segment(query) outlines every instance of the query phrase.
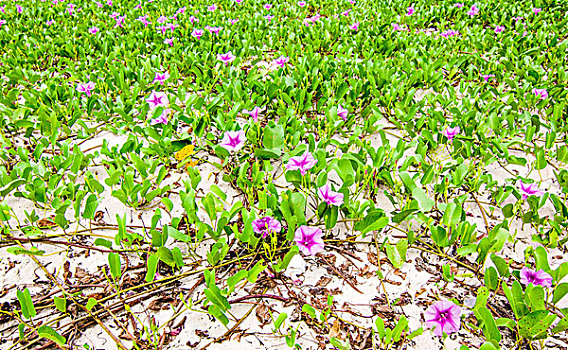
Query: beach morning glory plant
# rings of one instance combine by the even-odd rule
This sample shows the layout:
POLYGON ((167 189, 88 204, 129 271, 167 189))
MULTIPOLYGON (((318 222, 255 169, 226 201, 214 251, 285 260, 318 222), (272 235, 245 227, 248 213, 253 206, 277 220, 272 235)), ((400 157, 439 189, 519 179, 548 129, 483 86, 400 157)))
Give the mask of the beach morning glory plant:
POLYGON ((317 164, 317 161, 309 151, 307 151, 300 156, 291 157, 285 167, 288 170, 300 170, 301 174, 304 175, 312 168, 317 164))
POLYGON ((294 239, 300 251, 305 255, 314 255, 324 250, 323 234, 322 230, 316 227, 312 227, 303 225, 296 229, 294 239))
POLYGON ((245 133, 242 129, 238 131, 229 131, 225 132, 224 136, 220 143, 220 146, 226 149, 231 152, 239 151, 244 145, 246 138, 245 133))
POLYGON ((252 223, 253 231, 257 234, 261 234, 263 239, 270 233, 277 233, 281 231, 281 225, 279 221, 269 216, 267 216, 262 218, 254 220, 252 223))
POLYGON ((427 325, 431 330, 433 327, 435 335, 441 337, 443 333, 450 334, 459 330, 461 325, 460 322, 460 318, 461 308, 457 305, 450 301, 444 300, 439 300, 430 306, 425 313, 425 320, 427 325))

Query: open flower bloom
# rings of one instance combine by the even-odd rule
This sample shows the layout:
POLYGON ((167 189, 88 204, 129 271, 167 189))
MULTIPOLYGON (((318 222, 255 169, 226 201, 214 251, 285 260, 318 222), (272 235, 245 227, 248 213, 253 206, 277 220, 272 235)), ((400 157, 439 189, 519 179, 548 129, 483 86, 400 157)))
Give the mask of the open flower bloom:
POLYGON ((266 10, 270 10, 272 7, 272 5, 270 4, 266 4, 263 6, 266 10))
POLYGON ((401 26, 397 23, 391 23, 392 26, 395 31, 404 31, 405 29, 405 28, 401 26))
POLYGON ((307 171, 317 164, 317 161, 308 150, 303 155, 299 156, 291 157, 285 167, 288 170, 300 170, 301 174, 305 175, 307 171))
POLYGON ((85 92, 89 97, 91 96, 91 92, 95 87, 95 83, 90 81, 89 82, 82 84, 84 83, 79 83, 77 87, 77 91, 80 92, 85 92))
POLYGON ((464 4, 462 3, 455 3, 454 6, 458 8, 460 8, 464 7, 464 4))
POLYGON ((330 184, 327 184, 318 189, 318 193, 319 197, 329 205, 340 206, 343 204, 344 200, 344 195, 341 193, 336 192, 332 191, 331 186, 330 184))
POLYGON ((146 98, 146 100, 151 108, 161 107, 165 107, 168 106, 169 102, 166 93, 153 91, 152 92, 147 100, 146 98))
POLYGON ((479 10, 475 4, 474 4, 468 12, 467 14, 471 16, 474 16, 478 14, 479 12, 479 10))
POLYGON ((441 133, 445 136, 451 141, 452 141, 455 136, 460 132, 460 127, 458 126, 454 127, 448 127, 441 133))
POLYGON ((279 58, 274 61, 274 63, 282 68, 286 65, 287 62, 289 62, 289 57, 285 56, 280 56, 279 58))
POLYGON ((552 287, 552 276, 542 270, 536 271, 530 269, 525 266, 521 270, 520 274, 521 278, 520 282, 523 284, 528 286, 531 282, 534 285, 539 285, 543 287, 548 287, 548 288, 552 287))
POLYGON ((150 121, 150 125, 164 124, 164 125, 168 124, 169 121, 168 116, 172 114, 172 110, 168 108, 163 111, 162 115, 158 116, 157 118, 153 119, 150 121))
MULTIPOLYGON (((171 38, 167 38, 164 40, 164 44, 169 44, 170 46, 174 46, 173 45, 174 38, 173 37, 171 38)), ((164 28, 166 28, 165 26, 164 28)))
POLYGON ((208 6, 207 9, 208 11, 212 12, 216 10, 217 9, 217 5, 215 4, 208 6))
POLYGON ((246 138, 245 133, 242 129, 238 131, 229 131, 225 132, 224 136, 219 145, 231 152, 237 151, 241 149, 244 145, 246 138))
POLYGON ((440 35, 446 38, 449 38, 447 37, 451 36, 459 35, 459 32, 452 29, 448 30, 447 30, 441 33, 440 35))
POLYGON ((251 117, 252 117, 254 122, 258 122, 258 117, 259 113, 263 111, 264 109, 257 106, 256 106, 251 110, 250 111, 245 109, 242 112, 242 113, 247 114, 251 117))
POLYGON ((164 72, 163 74, 157 73, 155 75, 155 79, 154 77, 153 83, 157 82, 163 85, 166 79, 167 80, 170 76, 168 72, 164 72))
POLYGON ((545 191, 539 189, 535 182, 528 185, 525 185, 520 179, 517 183, 518 188, 519 187, 520 191, 522 194, 522 199, 524 200, 528 198, 530 196, 534 195, 538 197, 542 196, 545 192, 545 191))
POLYGON ((277 233, 281 231, 281 225, 279 221, 269 216, 267 216, 262 218, 254 220, 252 223, 253 231, 257 234, 261 234, 264 239, 267 235, 272 232, 277 233))
POLYGON ((200 37, 204 34, 204 30, 202 29, 193 29, 192 33, 190 34, 194 37, 198 39, 200 39, 200 37))
POLYGON ((407 8, 407 12, 406 16, 410 16, 415 13, 415 10, 413 6, 411 6, 407 8))
POLYGON ((500 33, 504 31, 505 27, 497 25, 495 28, 495 33, 500 33))
POLYGON ((219 54, 217 55, 217 59, 221 61, 227 65, 231 62, 237 57, 233 55, 231 51, 227 52, 229 53, 223 54, 219 54))
POLYGON ((542 8, 533 8, 533 11, 535 15, 542 11, 542 8))
POLYGON ((426 323, 429 328, 434 328, 434 334, 441 337, 443 333, 450 334, 459 330, 461 325, 460 322, 460 318, 461 308, 452 302, 445 300, 440 300, 430 306, 425 313, 425 319, 426 323))
POLYGON ((355 23, 349 26, 350 29, 356 31, 357 31, 359 26, 359 22, 355 22, 355 23))
POLYGON ((548 98, 548 94, 547 89, 535 89, 537 88, 533 89, 533 93, 542 100, 548 98))
POLYGON ((298 6, 302 7, 306 6, 307 3, 304 1, 299 1, 298 4, 298 6))
POLYGON ((491 74, 482 74, 481 77, 485 80, 486 84, 489 80, 491 78, 495 77, 495 75, 491 74))
POLYGON ((323 234, 322 230, 316 227, 311 227, 303 225, 296 229, 295 234, 294 240, 298 246, 300 251, 305 255, 314 255, 324 250, 324 243, 322 238, 323 234))
POLYGON ((339 104, 337 111, 337 115, 341 117, 345 122, 346 118, 347 120, 348 110, 344 108, 340 105, 339 104))

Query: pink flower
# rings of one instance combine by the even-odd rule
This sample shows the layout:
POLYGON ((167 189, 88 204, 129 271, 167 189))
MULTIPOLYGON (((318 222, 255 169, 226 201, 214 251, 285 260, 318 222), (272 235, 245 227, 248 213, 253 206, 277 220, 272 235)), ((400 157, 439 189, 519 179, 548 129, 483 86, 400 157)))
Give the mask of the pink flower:
POLYGON ((79 83, 77 87, 77 91, 80 92, 85 92, 89 98, 91 95, 92 90, 95 88, 95 83, 91 81, 86 82, 88 83, 79 83))
POLYGON ((329 205, 340 206, 343 204, 344 200, 344 195, 341 193, 332 191, 331 186, 330 184, 327 184, 322 187, 318 189, 318 194, 321 199, 329 205))
POLYGON ((193 29, 192 33, 191 34, 191 35, 199 40, 202 35, 204 34, 204 30, 200 29, 193 29))
POLYGON ((533 11, 535 15, 542 11, 542 8, 533 8, 533 11))
POLYGON ((407 8, 407 12, 406 16, 410 16, 415 13, 415 10, 413 6, 411 6, 407 8))
POLYGON ((162 74, 158 73, 158 71, 155 75, 155 79, 154 77, 153 83, 157 82, 163 85, 165 81, 166 80, 170 77, 169 73, 167 71, 162 74))
POLYGON ((454 36, 459 35, 459 32, 456 31, 452 29, 448 30, 447 30, 441 33, 440 35, 446 38, 448 38, 450 36, 454 36))
POLYGON ((251 117, 252 117, 254 122, 258 122, 258 117, 259 113, 263 111, 264 109, 257 106, 256 106, 250 111, 249 111, 245 109, 241 112, 247 114, 251 117))
POLYGON ((176 13, 176 15, 179 14, 183 14, 185 11, 186 10, 186 6, 184 6, 180 8, 176 11, 175 15, 176 13))
POLYGON ((396 23, 391 23, 392 26, 395 31, 404 31, 405 29, 398 24, 396 23))
POLYGON ((89 33, 94 35, 95 34, 97 33, 99 29, 97 28, 99 27, 94 26, 96 27, 92 27, 88 29, 89 33))
POLYGON ((168 19, 167 17, 162 15, 163 16, 161 16, 155 21, 158 23, 162 24, 166 23, 168 19))
POLYGON ((193 25, 194 22, 197 23, 199 22, 199 19, 193 15, 192 15, 188 18, 189 20, 193 25))
POLYGON ((173 38, 167 38, 164 40, 164 44, 170 44, 168 45, 173 46, 173 42, 175 38, 171 37, 173 38))
POLYGON ((262 234, 262 238, 266 238, 269 233, 277 233, 281 231, 281 225, 279 221, 269 216, 267 216, 262 218, 254 220, 252 223, 253 231, 257 234, 262 234))
POLYGON ((306 6, 307 3, 304 1, 299 1, 298 4, 298 6, 302 7, 306 6))
POLYGON ((4 13, 5 13, 5 7, 7 6, 1 6, 0 9, 1 12, 4 13))
POLYGON ((454 7, 459 8, 465 7, 464 6, 464 4, 462 3, 456 3, 455 2, 454 7))
POLYGON ((230 19, 228 20, 231 25, 233 25, 238 22, 238 19, 230 19))
POLYGON ((223 147, 229 151, 232 152, 240 150, 244 145, 246 138, 245 133, 242 129, 238 131, 229 131, 225 132, 224 136, 220 143, 220 146, 223 147))
POLYGON ((533 93, 534 93, 536 97, 540 98, 542 100, 548 98, 549 95, 548 94, 547 89, 535 89, 537 88, 533 89, 533 93))
POLYGON ((461 325, 460 318, 461 309, 458 305, 446 300, 440 300, 430 306, 425 313, 425 319, 426 323, 429 328, 434 328, 434 334, 440 337, 445 333, 450 334, 459 330, 461 325))
POLYGON ((470 10, 467 14, 471 16, 474 16, 478 14, 479 12, 479 10, 475 4, 470 8, 470 10))
POLYGON ((276 16, 270 15, 265 15, 264 18, 268 20, 269 22, 276 16))
POLYGON ((239 4, 243 2, 243 0, 235 0, 235 2, 239 4))
POLYGON ((212 12, 216 10, 217 9, 217 5, 215 4, 208 6, 207 9, 208 11, 212 12))
POLYGON ((289 62, 289 57, 285 56, 280 56, 279 58, 274 61, 274 63, 282 68, 286 65, 287 62, 289 62))
POLYGON ((495 75, 491 74, 483 74, 480 76, 484 79, 486 83, 488 82, 490 78, 495 77, 495 75))
POLYGON ((123 28, 123 25, 126 18, 126 16, 120 16, 116 18, 115 19, 116 23, 114 28, 118 28, 119 27, 123 28))
POLYGON ((233 55, 231 51, 227 52, 229 53, 223 54, 219 54, 217 55, 217 59, 221 61, 227 65, 231 62, 237 57, 233 55))
POLYGON ((169 116, 173 113, 172 109, 168 108, 165 108, 161 115, 156 118, 151 120, 150 123, 150 125, 154 125, 161 124, 165 125, 168 124, 169 121, 168 116, 169 116))
POLYGON ((105 6, 101 3, 97 1, 95 1, 95 5, 96 3, 97 7, 102 8, 105 6))
POLYGON ((350 9, 347 10, 343 12, 341 12, 341 16, 342 15, 346 17, 348 16, 350 11, 352 10, 350 9))
POLYGON ((169 28, 172 32, 180 25, 172 23, 168 23, 166 26, 168 30, 169 28))
POLYGON ((522 194, 522 199, 525 200, 530 196, 534 195, 538 197, 542 196, 545 192, 544 190, 540 190, 535 182, 528 185, 526 185, 520 180, 517 181, 517 186, 519 187, 520 191, 522 194))
MULTIPOLYGON (((56 22, 54 20, 50 20, 45 23, 47 24, 45 25, 50 26, 56 22)), ((1 23, 0 26, 1 28, 1 23)))
POLYGON ((2 19, 1 21, 0 19, 0 29, 2 26, 3 25, 7 23, 7 21, 2 19))
POLYGON ((23 11, 22 5, 21 7, 19 4, 16 4, 16 8, 18 13, 22 13, 23 11))
POLYGON ((146 99, 151 108, 162 107, 166 107, 169 103, 166 93, 160 92, 152 91, 148 99, 146 99))
POLYGON ((456 135, 460 132, 460 127, 458 126, 452 128, 450 127, 448 127, 441 133, 448 138, 450 142, 451 142, 456 135))
POLYGON ((148 17, 146 14, 145 16, 141 16, 136 19, 139 21, 146 27, 150 24, 152 23, 148 21, 147 22, 147 17, 148 17))
POLYGON ((497 25, 495 28, 495 33, 500 33, 504 31, 505 29, 505 27, 497 25))
POLYGON ((345 121, 347 120, 348 110, 342 107, 342 105, 340 104, 337 109, 337 115, 339 116, 345 121))
POLYGON ((532 283, 534 285, 539 285, 543 287, 548 287, 548 288, 552 287, 552 276, 547 273, 542 269, 537 272, 526 267, 526 266, 521 269, 520 274, 521 278, 520 282, 527 286, 532 283))
POLYGON ((299 156, 291 157, 285 167, 288 170, 300 170, 301 174, 305 175, 307 171, 314 167, 317 163, 317 161, 308 150, 303 155, 299 156))
POLYGON ((349 26, 350 29, 356 31, 357 31, 359 26, 359 22, 355 22, 355 23, 349 26))
POLYGON ((272 7, 272 5, 267 3, 267 5, 266 3, 263 7, 267 10, 270 10, 272 7))
POLYGON ((294 240, 298 246, 299 250, 305 255, 314 255, 324 250, 324 243, 322 238, 323 234, 322 230, 316 227, 311 227, 303 225, 296 229, 295 234, 294 240))

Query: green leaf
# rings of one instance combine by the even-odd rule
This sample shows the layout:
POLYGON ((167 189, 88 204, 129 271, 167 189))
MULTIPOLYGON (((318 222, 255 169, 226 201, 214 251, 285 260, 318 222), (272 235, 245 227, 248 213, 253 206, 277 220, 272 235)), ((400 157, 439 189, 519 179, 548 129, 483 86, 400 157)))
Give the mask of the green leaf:
POLYGON ((58 296, 54 297, 54 303, 57 309, 61 312, 66 312, 66 300, 65 298, 57 297, 58 296))
POLYGON ((499 283, 499 279, 497 270, 492 267, 490 267, 486 269, 484 277, 484 282, 488 289, 493 291, 496 290, 499 283))
POLYGON ((286 313, 282 312, 283 313, 280 313, 278 317, 274 322, 274 326, 276 330, 280 329, 280 328, 282 324, 288 316, 286 313))
POLYGON ((150 254, 147 259, 147 267, 146 265, 147 270, 145 278, 146 283, 147 282, 151 282, 155 279, 156 269, 157 271, 158 257, 154 254, 150 254))
POLYGON ((479 307, 477 311, 483 322, 483 331, 486 338, 491 341, 495 341, 499 343, 501 339, 501 334, 497 327, 493 316, 489 310, 485 307, 479 307))
POLYGON ((395 268, 400 268, 406 261, 406 254, 408 246, 408 241, 405 239, 400 239, 394 247, 389 243, 385 244, 385 250, 388 258, 395 268))
POLYGON ((567 293, 568 295, 568 283, 559 283, 554 290, 552 302, 554 304, 558 303, 567 293))
POLYGON ((519 335, 525 338, 532 339, 540 335, 545 332, 557 316, 553 314, 549 314, 549 310, 541 310, 537 311, 533 311, 518 321, 519 331, 519 335))
POLYGON ((22 314, 25 318, 30 319, 36 316, 36 311, 32 301, 30 293, 28 288, 26 288, 22 291, 17 290, 17 298, 20 304, 22 312, 22 314))
POLYGON ((304 304, 302 307, 302 312, 306 312, 309 316, 315 319, 316 317, 316 312, 314 308, 310 305, 308 304, 304 304))
POLYGON ((111 253, 108 255, 108 259, 110 268, 111 275, 115 278, 113 279, 118 279, 121 275, 121 260, 119 254, 115 253, 111 253))
POLYGON ((64 346, 66 343, 66 338, 62 336, 58 333, 52 328, 48 326, 44 325, 43 325, 38 328, 37 332, 40 337, 45 338, 51 340, 60 346, 64 346))
POLYGON ((156 254, 158 258, 166 264, 171 267, 175 266, 175 261, 172 252, 167 248, 163 247, 159 247, 157 250, 156 254))
POLYGON ((369 212, 363 220, 356 223, 353 229, 360 232, 364 235, 369 232, 374 231, 379 231, 385 227, 386 227, 389 221, 388 216, 387 218, 382 210, 376 210, 369 212))
POLYGON ((93 219, 96 209, 99 203, 99 200, 95 194, 90 194, 87 198, 86 203, 85 201, 85 206, 82 217, 86 219, 93 219))
POLYGON ((412 194, 415 199, 417 200, 421 211, 426 212, 430 211, 433 207, 435 203, 434 201, 427 196, 423 189, 418 187, 414 187, 412 190, 412 194))
POLYGON ((87 302, 86 307, 87 310, 90 311, 92 310, 94 306, 98 303, 97 299, 90 297, 87 302))

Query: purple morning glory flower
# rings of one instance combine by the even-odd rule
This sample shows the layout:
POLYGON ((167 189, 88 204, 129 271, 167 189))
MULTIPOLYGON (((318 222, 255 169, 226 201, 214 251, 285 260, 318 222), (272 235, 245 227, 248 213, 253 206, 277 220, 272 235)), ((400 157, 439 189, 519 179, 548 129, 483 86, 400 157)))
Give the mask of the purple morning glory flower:
POLYGON ((479 10, 475 4, 474 4, 468 12, 467 14, 471 16, 474 16, 478 14, 479 12, 479 10))
POLYGON ((441 133, 448 138, 450 142, 451 142, 456 135, 460 132, 460 127, 458 126, 454 127, 448 127, 441 133))
POLYGON ((411 6, 407 8, 407 12, 406 16, 410 16, 414 14, 415 12, 415 10, 413 6, 411 6))
POLYGON ((2 19, 1 21, 0 19, 0 29, 2 26, 3 25, 7 23, 7 21, 2 19))
POLYGON ((269 216, 267 216, 262 218, 254 220, 252 223, 253 231, 257 234, 261 234, 264 239, 267 235, 272 232, 277 233, 281 231, 281 225, 279 221, 269 216))
POLYGON ((274 63, 282 68, 284 68, 284 67, 289 60, 289 57, 285 56, 281 56, 275 60, 274 63))
POLYGON ((535 15, 542 11, 542 8, 533 8, 533 11, 535 15))
POLYGON ((190 34, 194 37, 198 39, 200 39, 200 37, 204 34, 204 30, 202 29, 193 29, 192 33, 190 34))
POLYGON ((299 156, 291 157, 285 167, 288 170, 300 170, 301 174, 305 175, 307 171, 317 164, 317 161, 308 150, 303 155, 299 156))
POLYGON ((252 117, 254 122, 258 122, 258 117, 259 113, 263 111, 264 109, 257 106, 256 106, 251 110, 250 111, 245 109, 242 112, 242 113, 247 114, 251 117, 252 117))
POLYGON ((294 240, 298 246, 300 251, 305 255, 314 255, 324 250, 324 243, 322 238, 323 234, 322 230, 316 227, 311 227, 303 225, 296 229, 295 234, 294 240))
POLYGON ((336 192, 332 191, 331 186, 330 184, 327 184, 318 189, 318 194, 321 199, 329 205, 340 206, 343 204, 344 200, 344 195, 341 193, 336 192))
POLYGON ((491 74, 482 74, 481 77, 485 80, 486 84, 489 80, 491 78, 495 77, 495 75, 491 74))
POLYGON ((464 7, 464 4, 462 3, 456 3, 453 5, 457 8, 461 8, 464 7))
POLYGON ((79 83, 77 87, 77 91, 80 92, 85 92, 89 97, 91 96, 91 92, 95 87, 95 83, 91 81, 88 82, 83 84, 84 83, 79 83))
POLYGON ((449 38, 447 37, 451 36, 459 35, 459 32, 452 29, 448 30, 447 30, 441 33, 440 35, 446 38, 449 38))
POLYGON ((169 73, 167 71, 162 74, 158 73, 158 71, 155 75, 155 79, 154 77, 153 83, 157 82, 163 85, 165 81, 166 80, 170 77, 169 73))
POLYGON ((539 285, 543 287, 548 287, 548 288, 552 287, 552 276, 542 270, 536 271, 530 269, 525 266, 521 270, 520 274, 521 278, 521 283, 528 286, 531 282, 534 285, 539 285))
POLYGON ((226 149, 231 152, 237 151, 241 149, 244 145, 246 138, 245 133, 242 129, 238 131, 229 131, 225 132, 224 136, 220 143, 220 146, 226 149))
POLYGON ((425 313, 425 319, 426 323, 429 328, 434 328, 434 334, 441 337, 443 333, 450 334, 459 330, 461 325, 460 322, 460 318, 461 308, 452 302, 445 300, 440 300, 430 306, 425 313))
POLYGON ((162 107, 168 106, 169 102, 166 93, 153 91, 152 92, 149 97, 146 101, 147 101, 151 108, 162 107))
POLYGON ((505 29, 505 28, 506 27, 502 26, 497 25, 494 30, 496 34, 497 33, 498 35, 498 33, 502 33, 505 29))
POLYGON ((227 52, 229 53, 223 54, 219 54, 217 55, 217 59, 221 61, 227 65, 231 62, 237 57, 233 55, 231 51, 227 52))
POLYGON ((355 22, 355 23, 349 26, 350 29, 354 31, 357 31, 359 26, 359 22, 355 22))
POLYGON ((163 111, 162 115, 158 116, 157 118, 153 119, 150 121, 150 125, 164 124, 164 125, 168 124, 169 121, 168 116, 172 114, 172 110, 169 108, 168 108, 163 111))
POLYGON ((348 110, 342 107, 342 105, 340 104, 337 109, 337 115, 339 116, 345 121, 347 120, 348 110))
POLYGON ((534 183, 528 184, 530 185, 525 185, 520 179, 517 183, 518 188, 519 187, 520 191, 522 194, 522 199, 524 200, 528 198, 530 196, 534 195, 538 197, 542 196, 545 192, 544 190, 540 190, 536 184, 534 183))
POLYGON ((533 89, 533 93, 539 98, 542 100, 548 98, 548 94, 547 89, 535 89, 537 88, 533 89))

